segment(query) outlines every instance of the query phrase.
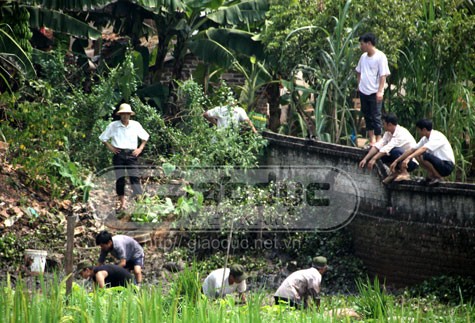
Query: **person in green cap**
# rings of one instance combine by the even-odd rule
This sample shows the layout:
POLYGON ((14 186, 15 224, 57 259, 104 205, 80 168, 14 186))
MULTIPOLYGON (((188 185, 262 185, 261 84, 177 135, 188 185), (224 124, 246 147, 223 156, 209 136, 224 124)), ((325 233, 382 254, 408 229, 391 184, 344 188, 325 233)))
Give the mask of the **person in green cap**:
POLYGON ((247 275, 243 266, 236 264, 226 268, 222 268, 212 271, 206 278, 203 283, 202 289, 204 294, 209 297, 212 298, 224 297, 225 295, 235 293, 233 292, 238 292, 241 302, 246 304, 245 292, 247 287, 246 282, 247 275))
POLYGON ((318 256, 312 259, 312 268, 300 270, 294 272, 285 279, 274 295, 275 302, 278 306, 282 302, 288 303, 290 307, 301 308, 307 308, 309 304, 308 303, 309 298, 312 298, 317 307, 320 305, 320 298, 319 298, 322 275, 328 270, 327 259, 322 256, 318 256))
POLYGON ((126 287, 129 284, 133 284, 133 276, 130 272, 123 268, 119 266, 111 264, 104 265, 98 266, 93 266, 92 263, 85 261, 79 263, 76 270, 76 274, 79 274, 82 278, 87 279, 92 279, 95 287, 98 286, 101 288, 104 288, 122 286, 126 287))

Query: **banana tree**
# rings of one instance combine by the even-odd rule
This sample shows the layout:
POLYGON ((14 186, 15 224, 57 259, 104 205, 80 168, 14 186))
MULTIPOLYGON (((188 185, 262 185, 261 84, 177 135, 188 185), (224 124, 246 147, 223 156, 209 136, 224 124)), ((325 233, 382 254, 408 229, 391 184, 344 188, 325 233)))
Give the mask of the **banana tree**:
MULTIPOLYGON (((234 26, 250 25, 264 19, 269 6, 267 0, 240 0, 236 1, 222 0, 197 1, 193 0, 182 0, 184 1, 172 3, 176 7, 181 4, 181 10, 170 11, 173 8, 163 8, 155 17, 155 21, 159 34, 159 43, 162 41, 156 64, 158 66, 157 70, 163 70, 166 55, 173 46, 173 79, 182 79, 182 72, 186 54, 190 51, 197 50, 198 46, 196 42, 207 40, 199 33, 212 27, 227 29, 234 26)), ((168 87, 172 96, 175 91, 175 83, 171 81, 168 87)), ((170 106, 173 107, 173 101, 170 106)), ((160 76, 159 72, 157 80, 160 76)))
POLYGON ((27 54, 15 40, 9 35, 14 34, 9 25, 0 25, 0 92, 3 92, 3 87, 9 91, 12 91, 11 85, 11 81, 13 78, 15 73, 19 73, 24 76, 30 78, 35 76, 35 70, 29 57, 27 54))
POLYGON ((190 44, 190 50, 208 66, 217 70, 233 70, 243 75, 245 80, 243 85, 237 87, 240 97, 241 104, 246 107, 249 111, 253 109, 256 103, 256 93, 261 88, 269 84, 273 80, 265 65, 263 47, 261 42, 255 39, 257 34, 237 29, 222 29, 210 28, 196 36, 190 44))
POLYGON ((20 0, 16 1, 8 0, 0 2, 0 10, 16 5, 27 9, 30 15, 29 24, 30 28, 36 28, 47 27, 57 32, 63 33, 84 38, 95 39, 101 36, 100 32, 83 21, 79 20, 74 17, 74 12, 89 10, 96 7, 103 6, 111 0, 65 0, 61 1, 53 0, 20 0))

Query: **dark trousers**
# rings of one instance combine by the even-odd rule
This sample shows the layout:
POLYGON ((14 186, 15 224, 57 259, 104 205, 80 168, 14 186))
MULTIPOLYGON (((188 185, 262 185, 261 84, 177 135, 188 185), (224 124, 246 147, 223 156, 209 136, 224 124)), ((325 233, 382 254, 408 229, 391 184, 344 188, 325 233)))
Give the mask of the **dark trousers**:
POLYGON ((450 175, 450 174, 454 169, 455 165, 450 161, 442 160, 430 153, 426 152, 425 152, 422 156, 424 160, 430 162, 441 176, 444 177, 450 175))
POLYGON ((138 166, 138 158, 132 155, 133 150, 122 149, 118 154, 113 155, 113 162, 116 179, 116 192, 119 197, 125 195, 125 182, 126 172, 129 177, 134 196, 142 194, 142 188, 140 182, 138 166))
MULTIPOLYGON (((404 153, 403 149, 399 147, 396 147, 391 150, 389 155, 384 155, 386 156, 381 157, 381 161, 386 164, 389 165, 393 162, 404 153)), ((408 172, 412 171, 418 167, 418 164, 411 159, 411 160, 408 164, 408 172)), ((398 163, 398 165, 397 169, 401 168, 400 167, 400 163, 398 163)))
POLYGON ((360 92, 361 111, 365 117, 366 130, 374 130, 374 135, 378 136, 382 134, 382 122, 381 118, 382 108, 383 103, 381 102, 378 103, 376 99, 376 93, 370 95, 366 95, 360 92))

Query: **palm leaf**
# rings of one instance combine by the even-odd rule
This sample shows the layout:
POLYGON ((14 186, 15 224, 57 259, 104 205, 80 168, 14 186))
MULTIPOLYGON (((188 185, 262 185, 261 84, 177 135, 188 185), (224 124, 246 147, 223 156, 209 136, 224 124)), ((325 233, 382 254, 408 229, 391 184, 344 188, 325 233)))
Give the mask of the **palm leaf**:
MULTIPOLYGON (((0 28, 0 59, 9 65, 18 70, 26 76, 31 78, 36 76, 36 73, 32 63, 29 57, 12 37, 4 30, 0 28)), ((13 34, 12 30, 9 34, 13 34)))
POLYGON ((209 28, 206 32, 206 36, 210 39, 215 41, 227 48, 242 55, 249 57, 254 56, 259 60, 264 60, 264 51, 263 46, 261 42, 254 40, 255 34, 242 30, 236 29, 223 29, 209 28))
POLYGON ((217 41, 207 38, 202 36, 206 33, 202 31, 202 35, 190 42, 189 47, 192 53, 204 61, 204 62, 217 64, 221 66, 228 67, 231 65, 235 58, 231 51, 227 49, 217 41))
POLYGON ((184 10, 186 7, 184 1, 178 0, 137 0, 136 3, 143 7, 152 11, 156 11, 156 9, 163 9, 166 11, 170 12, 174 12, 178 10, 184 10))
POLYGON ((21 4, 26 5, 45 8, 45 9, 60 10, 87 10, 104 6, 112 1, 110 0, 20 0, 21 4))
POLYGON ((269 4, 267 0, 249 0, 247 1, 242 1, 235 3, 233 3, 229 6, 225 6, 207 16, 211 20, 219 24, 236 25, 243 23, 250 23, 258 21, 263 20, 269 8, 269 4))
POLYGON ((30 13, 30 19, 29 23, 31 28, 38 28, 45 26, 53 30, 71 35, 78 36, 94 40, 100 38, 101 34, 98 30, 79 20, 55 10, 33 7, 26 7, 30 13))

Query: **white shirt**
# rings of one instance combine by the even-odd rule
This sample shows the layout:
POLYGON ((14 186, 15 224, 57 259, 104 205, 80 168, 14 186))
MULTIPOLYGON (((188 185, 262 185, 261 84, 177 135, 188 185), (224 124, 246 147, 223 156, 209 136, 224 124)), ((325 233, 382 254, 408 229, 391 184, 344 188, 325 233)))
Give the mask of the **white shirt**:
POLYGON ((410 132, 405 128, 397 124, 395 130, 393 134, 388 131, 385 132, 381 140, 380 140, 373 146, 379 150, 379 151, 388 155, 393 148, 398 147, 402 148, 404 151, 409 149, 414 146, 416 142, 414 138, 410 132))
POLYGON ((104 131, 98 138, 103 142, 111 141, 112 146, 121 149, 136 149, 138 146, 137 138, 140 138, 141 140, 148 141, 149 135, 143 128, 139 122, 133 120, 129 120, 128 126, 125 126, 120 120, 111 122, 104 131))
POLYGON ((243 293, 247 290, 246 282, 244 279, 242 282, 229 285, 229 279, 230 271, 229 267, 224 270, 224 267, 211 272, 204 281, 203 286, 203 291, 205 295, 212 298, 216 298, 221 296, 221 292, 223 279, 223 273, 224 275, 224 295, 230 294, 236 292, 243 293))
POLYGON ((219 106, 214 108, 207 111, 208 116, 212 117, 217 119, 217 128, 225 128, 231 126, 229 125, 237 126, 240 122, 245 121, 249 119, 244 109, 240 107, 219 106))
POLYGON ((378 92, 379 88, 379 81, 380 77, 390 75, 390 72, 386 55, 382 51, 376 50, 374 54, 369 57, 367 53, 363 53, 356 68, 356 72, 360 74, 359 91, 366 95, 370 95, 378 92))
POLYGON ((312 296, 317 295, 320 291, 320 286, 322 278, 320 272, 316 269, 312 267, 312 268, 297 271, 288 276, 280 286, 274 295, 276 296, 284 298, 295 301, 301 300, 307 296, 312 296))
POLYGON ((430 153, 442 160, 446 161, 450 161, 455 164, 455 159, 452 147, 451 146, 445 135, 440 132, 436 130, 431 130, 430 134, 428 138, 424 136, 420 140, 413 148, 417 149, 422 147, 426 147, 430 153))

